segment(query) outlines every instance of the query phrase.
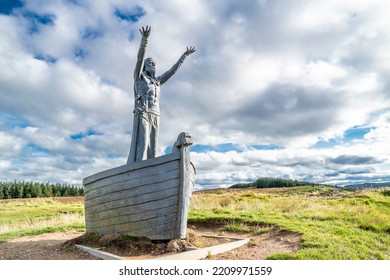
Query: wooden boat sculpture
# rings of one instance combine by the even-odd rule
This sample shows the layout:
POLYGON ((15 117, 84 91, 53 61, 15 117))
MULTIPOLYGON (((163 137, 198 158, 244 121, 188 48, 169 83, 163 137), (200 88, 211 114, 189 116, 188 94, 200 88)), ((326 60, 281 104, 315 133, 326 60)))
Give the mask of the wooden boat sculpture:
POLYGON ((84 188, 86 229, 87 233, 98 233, 102 234, 117 233, 140 237, 144 237, 154 240, 167 240, 186 237, 187 218, 190 198, 194 184, 195 168, 190 159, 189 147, 192 143, 191 136, 183 132, 179 136, 172 149, 172 153, 162 156, 121 166, 92 175, 83 180, 84 188))

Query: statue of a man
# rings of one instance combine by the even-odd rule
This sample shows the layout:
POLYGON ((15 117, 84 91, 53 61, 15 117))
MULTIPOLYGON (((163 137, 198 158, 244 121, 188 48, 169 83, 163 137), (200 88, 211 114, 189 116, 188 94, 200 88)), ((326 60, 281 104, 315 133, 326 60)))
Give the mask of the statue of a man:
POLYGON ((158 135, 160 110, 159 106, 160 92, 160 86, 164 84, 168 79, 174 75, 186 58, 195 51, 195 47, 188 47, 176 63, 172 67, 172 68, 160 76, 155 77, 156 62, 151 58, 144 58, 149 35, 151 31, 151 27, 147 26, 140 29, 142 37, 137 57, 137 61, 134 72, 134 97, 135 99, 134 112, 133 131, 130 151, 127 163, 129 164, 133 162, 145 160, 146 159, 156 157, 158 135))

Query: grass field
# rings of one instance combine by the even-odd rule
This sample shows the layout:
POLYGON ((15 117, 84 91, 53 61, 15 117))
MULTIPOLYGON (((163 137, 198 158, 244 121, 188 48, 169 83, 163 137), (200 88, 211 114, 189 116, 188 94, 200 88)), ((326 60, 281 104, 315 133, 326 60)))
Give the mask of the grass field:
MULTIPOLYGON (((301 248, 296 254, 274 254, 269 259, 324 259, 328 260, 341 259, 390 259, 390 189, 375 190, 349 191, 326 187, 295 187, 276 189, 228 189, 197 192, 192 195, 189 216, 189 223, 216 223, 225 225, 225 230, 236 231, 255 232, 262 235, 273 227, 277 227, 283 230, 295 232, 301 234, 301 248)), ((83 211, 83 200, 81 196, 77 198, 52 198, 9 200, 0 200, 0 242, 23 236, 74 229, 85 230, 83 211)))
POLYGON ((382 190, 348 191, 327 187, 295 187, 297 188, 266 190, 261 189, 241 190, 214 190, 196 194, 192 199, 189 217, 189 222, 225 222, 230 229, 250 231, 262 224, 266 230, 270 225, 301 234, 302 248, 295 254, 275 254, 269 258, 274 259, 312 259, 316 260, 353 259, 390 259, 390 190, 382 190))
POLYGON ((0 200, 0 242, 15 238, 24 236, 37 235, 50 232, 65 231, 71 229, 85 230, 84 217, 83 197, 59 197, 57 198, 42 198, 20 199, 14 199, 0 200))

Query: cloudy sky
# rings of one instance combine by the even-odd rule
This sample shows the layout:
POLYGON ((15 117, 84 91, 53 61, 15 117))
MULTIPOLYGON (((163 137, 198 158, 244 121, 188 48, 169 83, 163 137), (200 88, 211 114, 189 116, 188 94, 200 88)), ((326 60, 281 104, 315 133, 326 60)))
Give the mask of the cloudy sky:
POLYGON ((125 164, 131 142, 133 99, 133 71, 140 40, 139 27, 147 25, 153 26, 146 54, 157 61, 157 74, 161 74, 172 66, 188 46, 196 46, 197 51, 186 60, 177 74, 161 88, 160 154, 168 153, 179 132, 188 131, 193 135, 192 158, 197 168, 197 188, 225 187, 235 183, 252 181, 259 177, 278 177, 341 185, 354 183, 390 181, 390 31, 390 5, 384 0, 351 1, 328 0, 304 1, 255 0, 251 1, 183 0, 151 1, 119 0, 0 0, 0 181, 25 180, 79 184, 84 177, 103 170, 125 164))

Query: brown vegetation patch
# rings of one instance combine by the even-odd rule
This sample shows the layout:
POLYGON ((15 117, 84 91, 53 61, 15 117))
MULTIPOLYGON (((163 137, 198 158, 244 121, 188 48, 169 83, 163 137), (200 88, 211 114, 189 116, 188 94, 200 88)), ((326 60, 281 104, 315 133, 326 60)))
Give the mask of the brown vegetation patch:
POLYGON ((188 231, 187 240, 173 240, 169 242, 153 242, 147 239, 126 237, 114 234, 110 235, 87 235, 75 231, 64 233, 55 233, 45 234, 34 237, 25 237, 0 244, 0 259, 39 260, 80 260, 84 259, 97 260, 97 258, 76 248, 75 244, 83 245, 95 248, 99 248, 104 251, 129 259, 145 259, 158 257, 163 255, 181 252, 190 247, 196 247, 201 248, 208 247, 231 241, 233 237, 244 238, 250 238, 250 242, 242 247, 214 256, 209 256, 208 259, 220 259, 243 260, 264 259, 275 253, 295 253, 299 248, 300 235, 288 232, 282 232, 274 228, 269 231, 262 234, 257 233, 231 232, 222 231, 223 227, 216 225, 190 225, 188 231), (225 236, 228 238, 214 238, 206 237, 204 235, 225 236))
POLYGON ((63 248, 72 248, 75 244, 87 246, 125 258, 130 259, 147 259, 182 252, 194 247, 201 248, 208 247, 232 241, 230 238, 220 238, 206 237, 201 235, 193 229, 188 229, 187 234, 187 238, 183 240, 178 239, 162 241, 152 241, 146 238, 140 238, 125 236, 117 234, 100 235, 98 234, 85 234, 68 241, 64 244, 63 248))

